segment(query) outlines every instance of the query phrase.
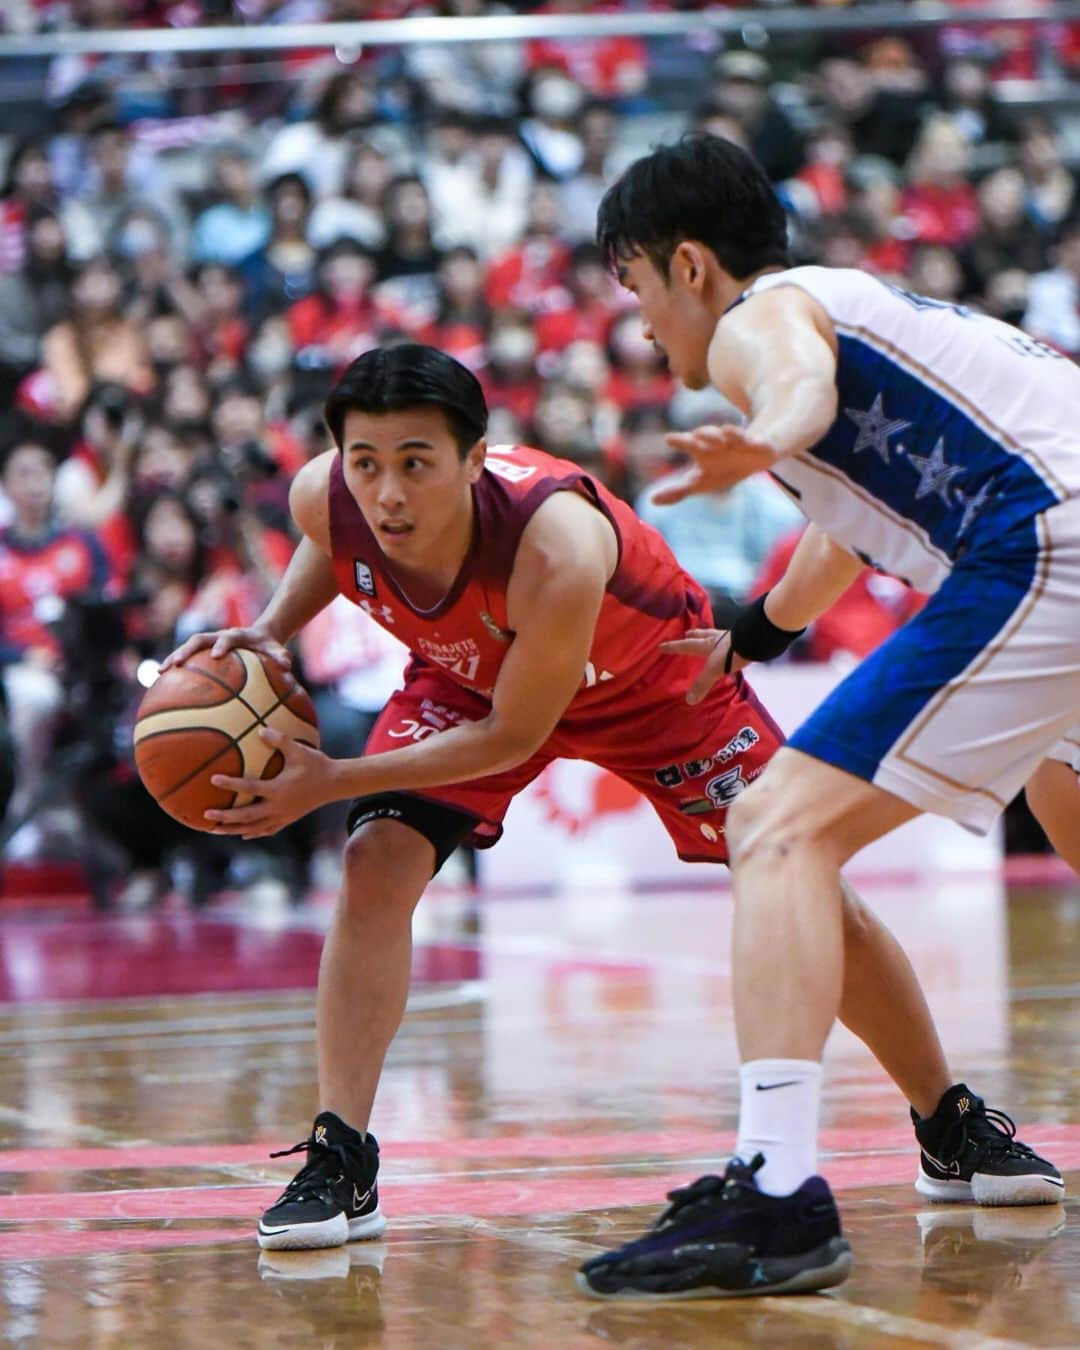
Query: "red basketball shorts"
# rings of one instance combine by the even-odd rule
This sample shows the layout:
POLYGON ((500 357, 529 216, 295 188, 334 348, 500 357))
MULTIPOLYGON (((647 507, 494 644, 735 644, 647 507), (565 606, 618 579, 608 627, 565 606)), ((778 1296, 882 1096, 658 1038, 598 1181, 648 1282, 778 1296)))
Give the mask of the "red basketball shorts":
MULTIPOLYGON (((477 823, 469 843, 484 848, 498 841, 510 802, 552 762, 559 758, 588 760, 620 777, 648 798, 669 833, 679 857, 688 861, 726 862, 725 819, 728 805, 760 774, 785 737, 741 675, 720 682, 699 705, 687 706, 682 691, 665 690, 662 675, 650 676, 601 706, 564 717, 542 749, 517 767, 486 777, 412 794, 474 816, 477 823)), ((463 722, 483 719, 491 709, 487 700, 454 682, 444 671, 413 661, 406 673, 404 688, 392 697, 375 723, 364 754, 382 753, 427 739, 463 722)))

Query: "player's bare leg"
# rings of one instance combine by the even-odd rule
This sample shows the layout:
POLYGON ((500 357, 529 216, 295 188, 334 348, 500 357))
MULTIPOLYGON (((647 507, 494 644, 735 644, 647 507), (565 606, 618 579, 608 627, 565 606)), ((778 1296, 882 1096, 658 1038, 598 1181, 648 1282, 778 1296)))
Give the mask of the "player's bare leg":
POLYGON ((347 842, 342 892, 325 941, 319 973, 317 1020, 320 1108, 310 1136, 293 1151, 306 1151, 306 1163, 275 1204, 265 1211, 259 1225, 259 1245, 272 1248, 338 1246, 352 1239, 377 1237, 386 1229, 377 1191, 378 1145, 367 1125, 385 1054, 403 1016, 410 982, 413 911, 434 871, 435 853, 431 843, 412 828, 392 819, 378 818, 363 824, 347 842))
POLYGON ((839 1018, 868 1047, 920 1116, 931 1115, 952 1082, 945 1054, 918 978, 901 946, 886 927, 846 882, 842 882, 844 909, 844 971, 839 1018))
POLYGON ((362 825, 346 845, 342 893, 326 936, 320 965, 317 1001, 318 1069, 321 1110, 330 1110, 358 1131, 366 1130, 385 1054, 404 1014, 410 980, 412 949, 412 915, 434 871, 435 852, 430 842, 410 827, 389 819, 376 819, 362 825))
POLYGON ((1075 772, 1068 764, 1048 759, 1043 761, 1028 783, 1025 790, 1029 807, 1046 833, 1055 850, 1076 872, 1080 873, 1080 780, 1075 772))
MULTIPOLYGON (((844 900, 839 868, 860 848, 918 813, 913 807, 889 793, 796 750, 784 748, 759 781, 736 801, 727 818, 736 896, 734 963, 736 1024, 743 1064, 738 1156, 748 1158, 761 1150, 767 1161, 757 1184, 767 1193, 787 1194, 817 1170, 816 1134, 820 1089, 820 1058, 829 1029, 844 1000, 848 1023, 871 1044, 898 1079, 913 1069, 886 1020, 891 1015, 902 1036, 901 1011, 861 982, 846 984, 844 900)), ((1061 1175, 986 1114, 983 1102, 959 1083, 930 1106, 916 1104, 916 1132, 923 1152, 917 1188, 930 1198, 996 1204, 1048 1203, 1062 1198, 1061 1175)), ((923 1006, 913 974, 876 931, 867 949, 877 954, 876 979, 891 986, 906 1008, 923 1006)))

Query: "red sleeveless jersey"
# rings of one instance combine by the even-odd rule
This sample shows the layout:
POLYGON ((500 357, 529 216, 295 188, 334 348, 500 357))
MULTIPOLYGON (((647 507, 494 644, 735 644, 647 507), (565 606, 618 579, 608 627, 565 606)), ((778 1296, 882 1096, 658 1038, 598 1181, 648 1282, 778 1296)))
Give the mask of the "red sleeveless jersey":
MULTIPOLYGON (((626 690, 659 660, 658 643, 712 623, 708 600, 701 586, 681 568, 661 535, 638 518, 631 508, 585 474, 577 465, 525 446, 489 446, 484 470, 473 489, 476 525, 472 547, 452 587, 440 603, 426 612, 413 608, 396 582, 386 558, 346 484, 340 455, 335 457, 330 477, 329 510, 334 568, 340 592, 408 646, 418 658, 439 668, 467 689, 490 696, 513 635, 507 617, 507 590, 520 537, 533 514, 556 490, 576 491, 596 506, 615 528, 620 558, 606 589, 581 687, 567 712, 599 703, 626 690)), ((668 669, 681 667, 687 687, 694 675, 689 663, 668 660, 668 669)))

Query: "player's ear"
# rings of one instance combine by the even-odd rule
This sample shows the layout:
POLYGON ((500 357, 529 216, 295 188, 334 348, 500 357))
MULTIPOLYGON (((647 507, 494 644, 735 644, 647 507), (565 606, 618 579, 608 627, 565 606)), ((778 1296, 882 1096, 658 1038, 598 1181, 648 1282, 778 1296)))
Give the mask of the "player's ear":
POLYGON ((695 293, 700 293, 705 285, 707 273, 706 251, 703 245, 693 240, 682 240, 676 247, 672 256, 669 272, 671 279, 680 281, 684 287, 695 293))
POLYGON ((465 458, 469 483, 476 482, 482 473, 486 457, 487 445, 485 439, 479 439, 470 449, 465 458))

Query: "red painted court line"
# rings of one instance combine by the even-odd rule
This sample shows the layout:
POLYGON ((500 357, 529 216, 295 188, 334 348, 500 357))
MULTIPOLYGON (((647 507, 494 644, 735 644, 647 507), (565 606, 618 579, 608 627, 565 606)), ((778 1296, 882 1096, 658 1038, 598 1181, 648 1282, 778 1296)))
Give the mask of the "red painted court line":
MULTIPOLYGON (((424 1160, 434 1163, 456 1163, 462 1160, 560 1160, 651 1155, 674 1158, 724 1152, 732 1147, 735 1138, 730 1131, 678 1130, 658 1132, 452 1138, 447 1135, 433 1140, 388 1140, 383 1149, 385 1161, 424 1160)), ((278 1140, 262 1143, 241 1144, 32 1149, 0 1151, 0 1173, 54 1172, 87 1170, 155 1169, 267 1164, 270 1153, 288 1141, 278 1140)), ((913 1137, 909 1128, 901 1126, 884 1129, 834 1129, 821 1132, 822 1154, 910 1151, 913 1137)), ((1025 1141, 1060 1154, 1074 1147, 1080 1163, 1080 1123, 1049 1126, 1023 1126, 1020 1132, 1025 1141)))
MULTIPOLYGON (((686 1169, 673 1164, 670 1176, 545 1176, 541 1168, 515 1178, 412 1179, 392 1176, 380 1183, 388 1214, 406 1217, 458 1214, 485 1217, 513 1214, 544 1214, 661 1202, 665 1187, 686 1183, 686 1169)), ((238 1187, 176 1187, 0 1196, 0 1222, 32 1223, 45 1220, 92 1221, 151 1221, 241 1218, 254 1216, 278 1194, 279 1185, 238 1187)), ((878 1187, 913 1180, 916 1170, 913 1154, 831 1158, 824 1169, 836 1189, 878 1187)), ((1065 1167, 1080 1166, 1079 1146, 1067 1158, 1059 1151, 1055 1156, 1065 1167)))

